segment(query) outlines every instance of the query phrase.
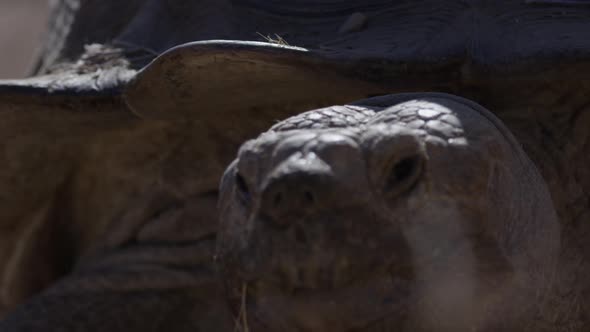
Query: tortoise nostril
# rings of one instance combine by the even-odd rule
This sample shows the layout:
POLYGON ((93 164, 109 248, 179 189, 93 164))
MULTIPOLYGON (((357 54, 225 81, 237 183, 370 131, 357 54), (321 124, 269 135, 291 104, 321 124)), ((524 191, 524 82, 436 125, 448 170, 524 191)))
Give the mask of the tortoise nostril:
POLYGON ((305 190, 303 194, 304 200, 305 198, 306 203, 311 204, 313 204, 315 202, 315 198, 313 193, 311 191, 307 190, 305 190))
POLYGON ((236 186, 242 198, 246 201, 248 201, 250 197, 250 193, 249 188, 244 178, 240 173, 236 173, 235 180, 236 186))
POLYGON ((296 155, 282 162, 268 176, 263 183, 259 197, 258 214, 267 216, 267 220, 283 226, 305 219, 323 209, 332 202, 332 193, 336 186, 337 182, 330 166, 313 153, 309 153, 303 157, 296 155))
POLYGON ((279 207, 283 201, 283 196, 282 192, 279 192, 275 194, 273 198, 273 206, 275 207, 279 207))

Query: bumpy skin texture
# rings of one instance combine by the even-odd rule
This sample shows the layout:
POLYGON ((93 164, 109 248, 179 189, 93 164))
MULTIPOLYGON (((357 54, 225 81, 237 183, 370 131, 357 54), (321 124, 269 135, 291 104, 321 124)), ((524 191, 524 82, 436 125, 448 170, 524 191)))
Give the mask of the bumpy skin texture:
POLYGON ((250 329, 258 331, 378 331, 394 329, 408 331, 464 331, 539 330, 538 316, 550 309, 544 300, 551 296, 559 247, 560 227, 545 183, 507 129, 491 114, 472 102, 445 94, 413 94, 381 97, 358 102, 354 105, 336 106, 304 113, 279 123, 256 139, 245 143, 222 180, 220 205, 221 219, 218 253, 237 307, 248 314, 250 329))

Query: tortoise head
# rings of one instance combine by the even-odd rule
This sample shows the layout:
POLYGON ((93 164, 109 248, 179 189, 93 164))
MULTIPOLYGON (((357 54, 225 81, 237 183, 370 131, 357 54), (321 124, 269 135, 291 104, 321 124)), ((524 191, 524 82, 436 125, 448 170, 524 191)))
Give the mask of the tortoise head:
POLYGON ((218 241, 218 255, 232 295, 258 329, 288 331, 316 331, 381 330, 395 327, 410 330, 461 330, 505 327, 535 310, 537 303, 533 295, 546 286, 547 277, 553 269, 558 248, 558 223, 544 182, 512 137, 491 114, 469 101, 443 94, 411 95, 380 97, 344 107, 333 107, 304 113, 277 124, 268 132, 242 146, 237 159, 227 170, 222 181, 220 203, 221 223, 218 241))

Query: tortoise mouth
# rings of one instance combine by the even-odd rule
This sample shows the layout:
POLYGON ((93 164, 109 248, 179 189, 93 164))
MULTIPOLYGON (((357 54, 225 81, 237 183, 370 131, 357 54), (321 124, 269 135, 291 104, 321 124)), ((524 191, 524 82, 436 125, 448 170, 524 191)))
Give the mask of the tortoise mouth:
POLYGON ((263 239, 274 239, 285 246, 258 247, 258 252, 275 252, 274 256, 261 257, 253 275, 233 274, 237 278, 230 281, 232 289, 247 288, 241 300, 233 303, 240 303, 252 321, 262 327, 250 330, 309 331, 365 331, 404 330, 404 326, 433 326, 439 319, 450 326, 457 326, 457 332, 470 324, 487 324, 478 318, 486 316, 483 308, 510 293, 505 290, 513 288, 511 268, 502 258, 500 254, 489 250, 480 251, 470 245, 471 241, 444 241, 447 245, 428 255, 416 255, 398 240, 394 242, 391 234, 378 243, 390 244, 396 243, 395 247, 360 253, 358 248, 347 245, 329 250, 326 242, 322 247, 327 253, 319 257, 313 251, 304 257, 316 257, 319 263, 309 264, 298 255, 293 243, 274 234, 263 239), (374 259, 370 264, 339 270, 339 261, 344 255, 350 261, 367 263, 367 258, 374 259), (386 252, 388 260, 374 253, 386 252), (280 251, 286 248, 290 251, 280 251))
POLYGON ((390 278, 412 279, 413 269, 411 256, 401 234, 394 230, 382 230, 380 236, 371 231, 363 234, 356 228, 350 230, 327 228, 316 223, 314 228, 312 224, 298 225, 277 231, 272 228, 257 230, 249 240, 249 246, 235 253, 231 263, 226 266, 228 272, 249 285, 255 292, 291 297, 300 295, 307 296, 317 293, 339 292, 348 288, 368 283, 369 280, 383 276, 390 278))
POLYGON ((399 268, 395 271, 376 266, 370 266, 356 267, 344 266, 341 262, 324 263, 324 267, 304 266, 298 266, 294 264, 289 269, 285 265, 291 265, 288 262, 284 265, 276 268, 263 278, 255 279, 247 283, 256 291, 261 293, 278 294, 291 297, 304 296, 309 296, 310 294, 336 292, 367 283, 380 276, 388 276, 394 279, 396 278, 406 280, 411 278, 412 272, 411 267, 399 268))
POLYGON ((431 331, 436 322, 457 328, 445 330, 467 331, 466 326, 478 326, 487 322, 478 320, 485 314, 483 302, 493 306, 496 294, 509 294, 510 283, 506 279, 488 288, 482 276, 471 280, 469 276, 455 276, 455 272, 441 271, 440 276, 441 280, 424 280, 423 276, 415 276, 413 271, 407 272, 390 270, 380 271, 337 287, 306 287, 302 285, 285 289, 282 284, 272 279, 257 279, 243 284, 245 291, 241 300, 240 312, 246 312, 251 321, 251 330, 324 332, 329 331, 386 331, 395 330, 404 331, 409 326, 428 326, 431 331))
POLYGON ((336 288, 330 287, 296 287, 286 290, 281 284, 274 281, 261 279, 249 282, 245 287, 246 291, 241 302, 253 320, 252 324, 259 324, 271 330, 294 331, 353 331, 363 330, 382 321, 395 321, 401 324, 405 318, 405 309, 410 301, 411 296, 412 280, 402 276, 392 274, 388 271, 381 272, 336 288))

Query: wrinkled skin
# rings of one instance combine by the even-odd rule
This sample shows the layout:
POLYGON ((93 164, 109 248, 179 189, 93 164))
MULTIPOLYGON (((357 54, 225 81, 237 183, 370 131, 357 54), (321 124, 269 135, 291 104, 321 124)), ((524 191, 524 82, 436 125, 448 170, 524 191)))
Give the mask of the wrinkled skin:
POLYGON ((213 259, 216 228, 216 193, 219 179, 215 176, 204 178, 193 176, 193 172, 221 174, 228 160, 206 157, 213 150, 236 149, 223 133, 194 122, 173 123, 141 121, 128 113, 112 111, 101 115, 62 111, 45 104, 43 108, 0 109, 3 116, 2 140, 5 145, 0 181, 7 189, 0 204, 3 223, 0 227, 0 265, 0 315, 6 315, 0 323, 0 331, 160 331, 170 329, 177 331, 229 331, 233 327, 231 314, 227 309, 222 285, 216 275, 213 259))
POLYGON ((548 309, 540 300, 549 296, 559 248, 559 225, 544 181, 509 132, 487 111, 463 99, 441 94, 417 94, 362 101, 353 106, 334 107, 312 111, 283 121, 267 132, 243 145, 236 160, 226 172, 221 185, 219 255, 237 307, 247 311, 252 331, 379 331, 391 329, 409 331, 464 331, 535 330, 535 316, 548 309), (367 106, 376 103, 390 107, 367 106))

